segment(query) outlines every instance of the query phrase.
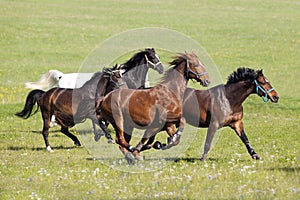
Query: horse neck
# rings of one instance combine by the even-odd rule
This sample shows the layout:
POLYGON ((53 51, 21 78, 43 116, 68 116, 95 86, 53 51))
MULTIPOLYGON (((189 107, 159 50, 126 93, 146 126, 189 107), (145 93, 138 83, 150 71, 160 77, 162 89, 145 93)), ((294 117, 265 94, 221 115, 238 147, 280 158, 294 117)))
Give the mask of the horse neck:
POLYGON ((249 95, 253 93, 254 89, 254 84, 249 82, 241 81, 236 83, 230 84, 226 84, 225 87, 226 93, 228 98, 230 102, 234 102, 238 104, 242 104, 248 97, 249 95))
POLYGON ((163 85, 169 88, 173 93, 177 95, 178 98, 182 98, 183 100, 183 96, 187 85, 188 80, 186 79, 184 75, 185 71, 185 67, 186 63, 184 62, 177 66, 179 67, 169 69, 166 73, 164 77, 162 83, 161 81, 160 85, 163 85))
POLYGON ((98 84, 99 81, 102 77, 103 79, 102 74, 101 75, 96 77, 92 77, 92 79, 88 81, 87 81, 81 88, 75 89, 83 95, 81 96, 92 98, 90 99, 94 99, 96 94, 96 91, 98 84))
POLYGON ((130 70, 124 74, 124 78, 125 77, 131 80, 128 85, 129 87, 135 89, 133 88, 138 88, 143 85, 145 84, 146 77, 147 71, 148 73, 148 68, 146 64, 146 63, 143 62, 144 58, 142 61, 138 63, 130 70))

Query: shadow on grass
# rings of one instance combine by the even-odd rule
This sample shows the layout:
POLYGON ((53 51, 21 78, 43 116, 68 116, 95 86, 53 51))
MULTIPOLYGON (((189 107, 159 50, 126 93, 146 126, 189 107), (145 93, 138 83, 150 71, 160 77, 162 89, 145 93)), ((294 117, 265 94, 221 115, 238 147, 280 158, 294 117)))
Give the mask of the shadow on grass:
MULTIPOLYGON (((44 147, 35 147, 31 148, 25 147, 14 146, 10 146, 6 149, 8 150, 15 151, 27 150, 36 151, 46 151, 46 148, 44 147)), ((74 146, 70 146, 68 147, 64 146, 60 145, 62 146, 50 147, 54 150, 65 150, 79 148, 81 147, 74 146)))
MULTIPOLYGON (((30 133, 41 134, 42 132, 42 130, 26 130, 28 131, 20 130, 1 130, 1 133, 6 134, 11 134, 12 131, 16 133, 26 134, 30 133)), ((61 133, 60 129, 52 129, 54 130, 50 130, 49 133, 49 134, 54 133, 61 133)))
POLYGON ((278 167, 276 168, 272 167, 274 168, 269 168, 266 170, 273 171, 281 171, 291 173, 293 173, 298 172, 296 173, 300 172, 300 167, 278 167))

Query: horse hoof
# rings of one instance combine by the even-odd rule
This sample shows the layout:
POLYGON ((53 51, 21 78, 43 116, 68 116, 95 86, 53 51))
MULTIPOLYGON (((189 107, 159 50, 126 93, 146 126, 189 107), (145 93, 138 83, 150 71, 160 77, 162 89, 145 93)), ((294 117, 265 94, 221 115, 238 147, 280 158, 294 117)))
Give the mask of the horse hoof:
POLYGON ((253 154, 252 157, 252 158, 256 160, 260 160, 260 158, 257 154, 253 154))
POLYGON ((102 135, 101 134, 97 134, 95 136, 94 134, 94 139, 97 143, 99 141, 102 135))
POLYGON ((132 153, 126 153, 125 156, 125 158, 128 164, 131 165, 135 164, 135 161, 131 154, 132 153))
POLYGON ((200 161, 203 161, 203 163, 206 159, 206 155, 202 155, 200 159, 200 161))
POLYGON ((158 150, 161 149, 162 149, 162 145, 161 142, 157 141, 153 144, 153 148, 158 150))
POLYGON ((135 159, 137 159, 139 161, 143 161, 144 160, 143 156, 139 155, 135 155, 135 159))
POLYGON ((74 144, 76 146, 81 146, 81 143, 79 141, 75 141, 74 144))
POLYGON ((47 146, 46 149, 48 152, 53 153, 54 151, 55 150, 51 150, 53 149, 49 146, 47 146))
POLYGON ((115 143, 113 139, 109 139, 106 141, 110 144, 115 144, 115 143))

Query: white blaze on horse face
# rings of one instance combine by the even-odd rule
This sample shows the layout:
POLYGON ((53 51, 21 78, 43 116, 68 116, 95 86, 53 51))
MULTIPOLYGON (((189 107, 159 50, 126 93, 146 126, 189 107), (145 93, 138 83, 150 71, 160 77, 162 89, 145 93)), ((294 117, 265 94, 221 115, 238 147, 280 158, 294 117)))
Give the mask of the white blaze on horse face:
POLYGON ((267 83, 270 83, 268 79, 265 78, 265 82, 267 83))

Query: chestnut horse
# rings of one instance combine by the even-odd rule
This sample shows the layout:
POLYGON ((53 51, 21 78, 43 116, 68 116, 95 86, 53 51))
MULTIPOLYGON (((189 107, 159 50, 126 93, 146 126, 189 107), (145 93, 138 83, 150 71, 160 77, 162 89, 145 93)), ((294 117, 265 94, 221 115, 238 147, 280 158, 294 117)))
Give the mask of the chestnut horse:
MULTIPOLYGON (((228 126, 234 130, 246 147, 250 156, 254 159, 261 159, 259 157, 250 144, 244 130, 243 117, 243 109, 242 104, 250 94, 256 94, 262 97, 265 103, 270 99, 272 103, 277 103, 279 99, 279 96, 261 70, 256 71, 249 68, 239 68, 229 76, 226 84, 216 86, 207 90, 196 90, 189 88, 185 91, 183 109, 183 115, 185 118, 187 123, 197 127, 208 128, 203 155, 201 156, 201 160, 205 160, 210 149, 213 138, 218 129, 228 126), (195 105, 197 105, 198 109, 195 109, 195 105)), ((147 145, 144 146, 143 150, 150 148, 155 136, 153 136, 149 141, 147 145)), ((153 147, 159 149, 164 146, 159 142, 155 142, 153 147)))
MULTIPOLYGON (((142 158, 139 154, 139 147, 147 141, 149 137, 161 130, 166 130, 170 136, 174 136, 176 132, 176 128, 179 126, 177 133, 180 134, 183 130, 185 121, 182 117, 182 107, 184 92, 189 79, 194 79, 201 83, 204 87, 209 84, 209 77, 205 68, 194 53, 190 54, 180 54, 170 63, 173 67, 168 70, 164 75, 161 82, 153 88, 136 90, 128 89, 115 90, 105 96, 98 113, 97 114, 110 122, 114 128, 116 133, 116 143, 120 145, 120 150, 124 153, 126 161, 133 164, 134 160, 131 156, 130 152, 132 152, 137 160, 142 160, 142 158), (147 130, 142 140, 136 148, 132 147, 128 142, 130 141, 133 128, 146 129, 147 130)), ((172 145, 177 145, 179 137, 172 139, 172 145)))

